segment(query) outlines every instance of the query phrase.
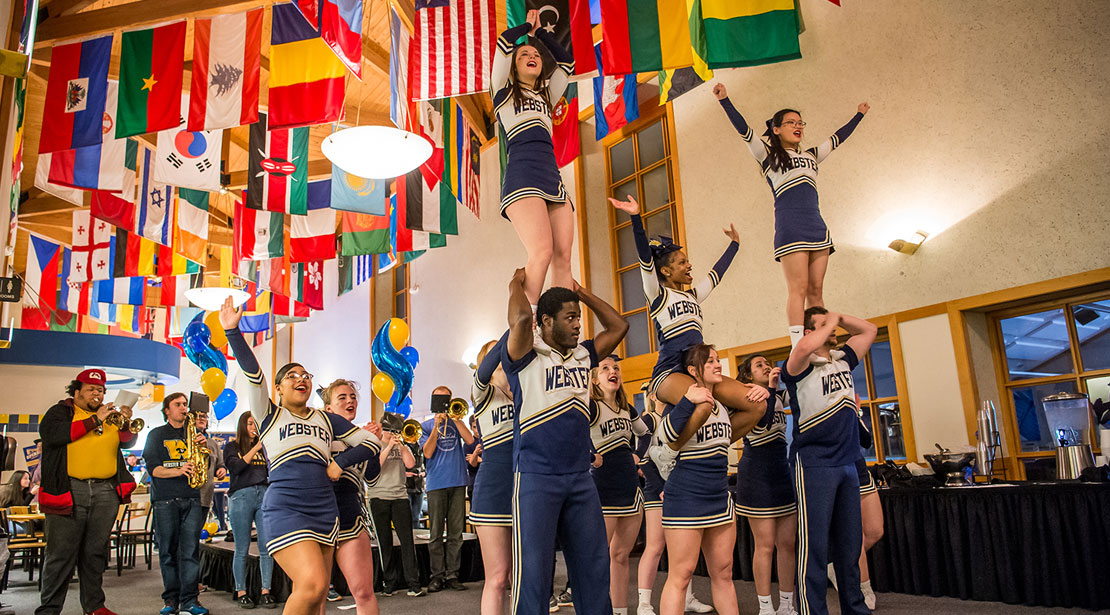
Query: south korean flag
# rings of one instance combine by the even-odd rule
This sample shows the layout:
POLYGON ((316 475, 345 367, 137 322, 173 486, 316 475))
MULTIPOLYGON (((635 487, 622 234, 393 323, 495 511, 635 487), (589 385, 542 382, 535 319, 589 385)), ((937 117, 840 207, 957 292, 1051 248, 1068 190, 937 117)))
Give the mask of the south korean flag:
POLYGON ((222 149, 222 130, 191 132, 186 129, 186 121, 188 114, 188 97, 183 95, 181 119, 180 125, 176 128, 159 132, 157 139, 156 161, 154 167, 154 181, 179 187, 208 191, 218 191, 220 187, 220 161, 222 149))

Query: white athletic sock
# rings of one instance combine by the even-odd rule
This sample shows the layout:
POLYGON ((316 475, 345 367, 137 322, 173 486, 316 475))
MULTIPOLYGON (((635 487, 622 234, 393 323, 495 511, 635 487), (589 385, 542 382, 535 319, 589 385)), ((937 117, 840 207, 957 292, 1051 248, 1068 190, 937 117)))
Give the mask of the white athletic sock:
POLYGON ((792 325, 788 327, 788 331, 791 343, 791 347, 793 348, 799 340, 803 337, 804 333, 804 329, 802 325, 792 325))
POLYGON ((783 604, 792 604, 794 592, 787 592, 779 591, 780 603, 780 609, 783 604))
POLYGON ((864 593, 872 592, 871 586, 871 582, 872 581, 869 580, 861 582, 861 591, 864 593))
POLYGON ((627 607, 623 607, 619 608, 614 607, 613 610, 613 615, 627 615, 627 611, 628 611, 627 607))
POLYGON ((773 610, 772 598, 770 595, 762 596, 757 594, 757 600, 761 611, 768 610, 773 610))
POLYGON ((652 589, 638 588, 639 604, 650 604, 651 602, 652 589))

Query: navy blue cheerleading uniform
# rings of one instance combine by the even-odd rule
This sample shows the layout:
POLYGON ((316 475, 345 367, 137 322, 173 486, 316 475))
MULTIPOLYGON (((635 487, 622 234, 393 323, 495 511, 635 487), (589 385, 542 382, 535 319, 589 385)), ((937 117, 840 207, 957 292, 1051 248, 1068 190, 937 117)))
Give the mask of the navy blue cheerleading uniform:
MULTIPOLYGON (((369 531, 370 519, 365 507, 365 486, 368 480, 371 486, 376 482, 380 468, 380 458, 377 464, 363 462, 344 468, 341 478, 333 483, 333 489, 335 494, 339 521, 339 530, 337 543, 356 538, 362 533, 369 531)), ((331 443, 330 449, 333 456, 337 456, 350 448, 345 442, 337 440, 331 443)))
POLYGON ((869 613, 860 590, 859 556, 862 546, 862 526, 859 477, 856 461, 859 457, 859 420, 851 371, 860 361, 851 346, 844 346, 841 352, 833 352, 827 364, 809 364, 800 374, 792 374, 785 368, 781 377, 790 396, 795 418, 791 454, 794 464, 795 492, 798 508, 798 574, 799 612, 803 615, 822 615, 826 614, 827 566, 831 561, 836 571, 841 612, 847 615, 864 615, 869 613))
POLYGON ((790 157, 790 168, 777 171, 770 169, 769 146, 761 138, 755 138, 753 131, 729 99, 725 97, 720 102, 728 117, 758 162, 774 196, 775 218, 774 259, 778 261, 785 255, 795 252, 829 250, 830 254, 836 250, 830 234, 820 212, 817 185, 818 165, 852 133, 863 117, 863 113, 858 113, 823 143, 805 150, 786 150, 790 157))
POLYGON ((589 474, 591 452, 589 390, 591 369, 599 364, 592 340, 584 341, 563 355, 536 337, 532 350, 518 360, 512 360, 506 348, 501 351, 515 406, 513 441, 514 454, 513 531, 513 572, 512 589, 513 615, 547 615, 552 586, 556 537, 564 554, 576 612, 582 615, 612 615, 609 582, 608 546, 599 495, 589 474))
MULTIPOLYGON (((687 529, 702 529, 732 523, 734 518, 732 498, 727 483, 728 448, 731 443, 731 426, 728 410, 718 401, 706 421, 679 451, 674 468, 666 480, 664 490, 662 523, 664 528, 687 529)), ((695 409, 695 405, 684 397, 678 404, 665 410, 661 426, 664 443, 676 442, 695 409)))
POLYGON ((491 384, 493 373, 501 361, 503 348, 507 337, 507 332, 487 353, 475 372, 471 395, 482 443, 482 462, 475 477, 469 517, 471 525, 491 525, 508 527, 512 525, 513 458, 513 428, 514 402, 502 391, 491 384))
POLYGON ((735 510, 738 515, 755 518, 772 518, 790 515, 796 512, 796 504, 788 458, 786 435, 786 415, 780 394, 773 394, 767 399, 768 411, 760 421, 743 439, 743 452, 738 463, 735 500, 735 510))
POLYGON ((558 169, 553 145, 551 107, 561 99, 575 68, 573 57, 543 28, 537 29, 536 36, 553 56, 557 65, 546 83, 547 101, 537 92, 524 88, 524 101, 519 107, 513 100, 510 72, 518 39, 528 34, 531 25, 525 23, 505 31, 499 36, 491 73, 491 92, 495 114, 505 134, 507 159, 502 187, 500 210, 502 216, 508 218, 507 208, 522 198, 539 197, 550 203, 560 203, 570 200, 558 169))
POLYGON ((639 419, 644 426, 646 434, 639 437, 637 448, 637 453, 640 458, 639 469, 643 476, 642 492, 644 503, 644 509, 662 509, 662 495, 665 483, 654 462, 647 453, 652 441, 654 434, 660 423, 660 416, 654 413, 646 412, 639 419))
POLYGON ((720 282, 736 254, 739 246, 738 242, 731 242, 705 278, 695 284, 687 291, 672 289, 661 285, 657 276, 649 241, 640 215, 631 215, 633 233, 638 255, 643 285, 655 331, 659 355, 653 370, 649 388, 650 392, 655 393, 662 382, 674 371, 681 371, 683 352, 690 347, 703 342, 702 331, 702 314, 700 305, 720 282))
POLYGON ((631 445, 634 434, 634 424, 643 426, 634 415, 635 409, 614 408, 600 400, 590 400, 593 417, 590 433, 594 452, 602 456, 601 467, 592 467, 590 471, 597 489, 604 516, 615 517, 639 515, 642 510, 642 495, 640 491, 635 453, 631 445))
POLYGON ((862 458, 857 458, 855 463, 859 482, 861 496, 867 495, 871 493, 877 493, 878 489, 877 485, 873 477, 868 468, 866 461, 862 458))
POLYGON ((339 512, 333 483, 326 474, 326 468, 333 459, 330 450, 333 440, 342 441, 348 448, 334 457, 334 461, 343 469, 365 463, 364 473, 375 476, 381 468, 378 459, 381 444, 374 435, 353 425, 344 418, 313 409, 307 417, 301 418, 270 400, 263 373, 239 328, 226 331, 231 348, 250 385, 250 394, 245 401, 260 427, 260 434, 269 464, 269 486, 263 499, 262 513, 268 536, 266 547, 270 554, 295 543, 310 540, 330 546, 337 544, 340 529, 339 512))

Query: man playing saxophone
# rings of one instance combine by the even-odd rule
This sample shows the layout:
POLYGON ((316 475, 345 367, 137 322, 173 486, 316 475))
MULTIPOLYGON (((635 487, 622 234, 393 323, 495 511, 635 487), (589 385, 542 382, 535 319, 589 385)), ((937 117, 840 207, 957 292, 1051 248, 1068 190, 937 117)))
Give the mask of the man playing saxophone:
POLYGON ((201 489, 208 478, 209 450, 205 436, 197 429, 195 418, 189 414, 188 398, 182 392, 165 396, 162 411, 167 423, 152 430, 148 436, 143 455, 152 479, 151 500, 153 505, 154 525, 164 589, 162 596, 164 604, 159 615, 169 615, 180 612, 195 615, 206 615, 209 611, 198 602, 199 539, 206 512, 201 503, 201 489))

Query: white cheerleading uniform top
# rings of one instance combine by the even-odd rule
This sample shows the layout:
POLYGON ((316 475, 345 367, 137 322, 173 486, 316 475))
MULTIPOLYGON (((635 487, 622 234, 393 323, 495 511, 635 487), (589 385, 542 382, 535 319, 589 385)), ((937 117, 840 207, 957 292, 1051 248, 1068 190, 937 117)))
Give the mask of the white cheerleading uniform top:
MULTIPOLYGON (((344 493, 354 493, 360 497, 360 501, 365 495, 365 489, 367 485, 372 486, 376 483, 380 474, 380 455, 379 462, 374 468, 367 460, 344 468, 340 479, 333 484, 337 494, 344 493)), ((333 459, 350 448, 343 440, 333 440, 330 449, 333 459)))
POLYGON ((603 455, 624 447, 634 450, 633 441, 634 436, 647 434, 647 428, 635 415, 635 408, 623 409, 618 406, 614 407, 600 400, 591 400, 593 419, 590 426, 590 434, 593 447, 596 453, 603 455))
POLYGON ((773 392, 770 399, 773 400, 773 409, 758 423, 752 429, 743 439, 745 456, 761 447, 777 448, 782 446, 784 453, 787 440, 786 435, 787 423, 783 400, 783 393, 773 392))
POLYGON ((537 338, 531 351, 515 362, 503 348, 503 365, 509 380, 515 406, 514 427, 514 469, 518 472, 549 474, 566 474, 589 471, 591 446, 590 429, 592 419, 589 402, 590 370, 599 363, 592 340, 586 340, 563 355, 537 338))
MULTIPOLYGON (((677 463, 695 460, 708 460, 721 456, 727 459, 728 449, 731 443, 731 424, 728 411, 720 402, 715 402, 715 406, 706 421, 678 452, 677 463)), ((680 403, 670 408, 666 413, 660 426, 662 439, 666 443, 676 442, 691 416, 696 406, 684 397, 680 403)))
POLYGON ((474 406, 483 452, 483 462, 490 459, 492 453, 495 459, 511 462, 511 444, 513 436, 513 419, 515 415, 515 407, 512 399, 491 383, 492 375, 501 361, 502 352, 508 333, 506 332, 498 342, 487 353, 482 362, 475 371, 471 394, 471 400, 474 406))
POLYGON ((811 364, 799 374, 793 375, 784 368, 781 378, 790 396, 794 419, 791 453, 808 466, 835 466, 853 464, 860 455, 859 421, 852 372, 859 361, 853 349, 846 345, 841 348, 842 353, 834 351, 828 363, 819 365, 811 364))
MULTIPOLYGON (((528 34, 531 25, 525 23, 505 31, 498 38, 491 73, 491 92, 495 114, 506 133, 507 147, 511 146, 516 137, 527 134, 531 129, 540 129, 544 134, 525 135, 525 140, 546 139, 550 141, 553 130, 551 110, 539 94, 528 89, 524 89, 526 100, 522 108, 516 109, 512 99, 510 78, 513 54, 519 38, 528 34)), ((574 69, 573 60, 569 58, 557 59, 557 66, 547 81, 548 99, 553 106, 559 101, 566 89, 574 69)), ((551 53, 561 56, 565 53, 541 27, 536 34, 551 53)))

